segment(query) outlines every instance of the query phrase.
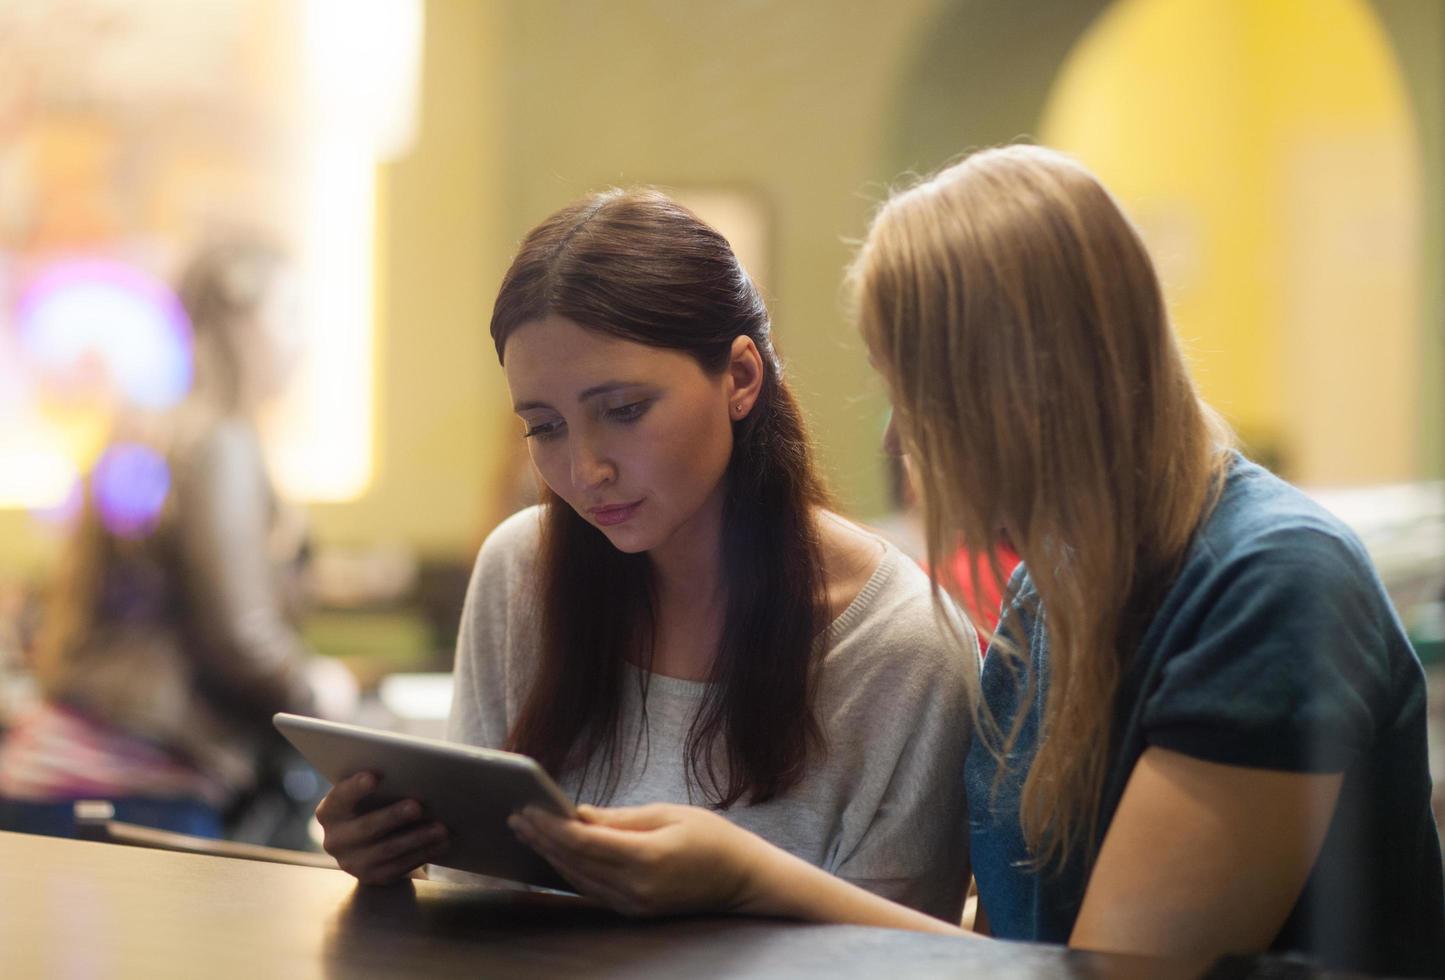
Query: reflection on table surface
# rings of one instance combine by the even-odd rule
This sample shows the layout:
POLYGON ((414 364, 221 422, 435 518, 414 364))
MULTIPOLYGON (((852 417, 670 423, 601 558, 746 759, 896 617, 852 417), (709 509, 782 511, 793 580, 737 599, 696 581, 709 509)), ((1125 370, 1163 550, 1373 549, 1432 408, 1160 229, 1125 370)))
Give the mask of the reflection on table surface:
POLYGON ((0 977, 313 977, 470 975, 491 977, 608 976, 644 977, 933 976, 1144 978, 1198 977, 1205 972, 1198 963, 1077 953, 1060 950, 866 928, 719 916, 633 921, 567 896, 488 890, 421 880, 386 889, 360 888, 342 872, 0 832, 0 977))

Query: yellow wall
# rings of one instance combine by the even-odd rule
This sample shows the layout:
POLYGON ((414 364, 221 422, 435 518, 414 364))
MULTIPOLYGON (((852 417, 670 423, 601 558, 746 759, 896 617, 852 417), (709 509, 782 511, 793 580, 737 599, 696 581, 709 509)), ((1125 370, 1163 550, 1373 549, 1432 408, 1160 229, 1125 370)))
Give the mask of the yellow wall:
POLYGON ((1418 148, 1404 87, 1385 36, 1366 2, 1352 0, 1119 0, 1090 30, 1061 70, 1038 133, 1042 141, 1078 154, 1121 197, 1149 239, 1205 395, 1234 421, 1249 445, 1271 456, 1291 478, 1308 483, 1384 482, 1420 476, 1418 291, 1421 195, 1418 148))

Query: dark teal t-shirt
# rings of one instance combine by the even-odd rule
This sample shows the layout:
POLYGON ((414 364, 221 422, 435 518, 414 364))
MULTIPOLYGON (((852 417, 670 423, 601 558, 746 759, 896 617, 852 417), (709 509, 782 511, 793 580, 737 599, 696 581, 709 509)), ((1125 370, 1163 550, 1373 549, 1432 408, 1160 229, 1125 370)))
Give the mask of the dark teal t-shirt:
MULTIPOLYGON (((1124 671, 1116 703, 1112 743, 1098 823, 1101 841, 1137 760, 1151 745, 1221 764, 1299 772, 1344 772, 1340 799, 1318 861, 1272 949, 1303 954, 1325 966, 1404 975, 1445 976, 1445 912, 1440 845, 1430 805, 1423 670, 1367 556, 1353 532, 1293 487, 1237 456, 1219 502, 1196 536, 1183 566, 1124 671)), ((992 932, 1000 938, 1066 943, 1079 910, 1087 879, 1086 858, 1077 854, 1061 870, 1031 872, 1018 821, 1018 790, 1035 746, 1048 671, 1048 640, 1040 615, 1022 612, 1022 638, 1041 681, 1032 694, 1016 749, 995 794, 995 758, 976 740, 966 763, 973 868, 992 932)), ((1001 657, 988 656, 983 669, 984 699, 1006 731, 1026 690, 1001 657)), ((1023 611, 1035 605, 1036 595, 1024 570, 1015 581, 1023 611)))

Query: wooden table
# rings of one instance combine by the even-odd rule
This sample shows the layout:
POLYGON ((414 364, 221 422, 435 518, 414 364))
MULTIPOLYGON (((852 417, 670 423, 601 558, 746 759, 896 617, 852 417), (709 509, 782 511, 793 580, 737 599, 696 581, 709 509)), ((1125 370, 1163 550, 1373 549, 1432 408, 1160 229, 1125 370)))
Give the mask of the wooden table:
POLYGON ((362 888, 340 871, 270 864, 109 844, 0 833, 0 978, 229 977, 257 978, 455 976, 484 977, 798 977, 1075 977, 1165 980, 1202 975, 1200 964, 1068 952, 1052 948, 924 935, 881 929, 721 917, 633 921, 561 896, 494 891, 423 881, 385 889, 362 888))

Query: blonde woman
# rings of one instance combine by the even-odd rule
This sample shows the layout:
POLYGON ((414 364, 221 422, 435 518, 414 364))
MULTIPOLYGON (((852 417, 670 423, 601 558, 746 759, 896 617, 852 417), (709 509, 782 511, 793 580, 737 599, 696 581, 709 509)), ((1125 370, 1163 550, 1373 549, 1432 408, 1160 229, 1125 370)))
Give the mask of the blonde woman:
MULTIPOLYGON (((1152 264, 1136 232, 1098 180, 1069 158, 1040 148, 1018 146, 981 152, 892 199, 878 214, 854 268, 860 326, 872 357, 890 386, 902 442, 917 462, 932 561, 957 544, 985 554, 1002 531, 1024 562, 982 675, 985 710, 965 771, 984 924, 997 936, 1136 953, 1214 955, 1268 950, 1298 952, 1330 966, 1422 976, 1445 973, 1440 847, 1430 812, 1422 671, 1362 547, 1347 529, 1292 488, 1234 452, 1228 431, 1197 395, 1170 329, 1152 264)), ((584 890, 631 911, 704 907, 923 929, 942 927, 804 867, 696 809, 655 807, 583 811, 583 821, 561 822, 529 811, 514 819, 519 833, 584 890)))

